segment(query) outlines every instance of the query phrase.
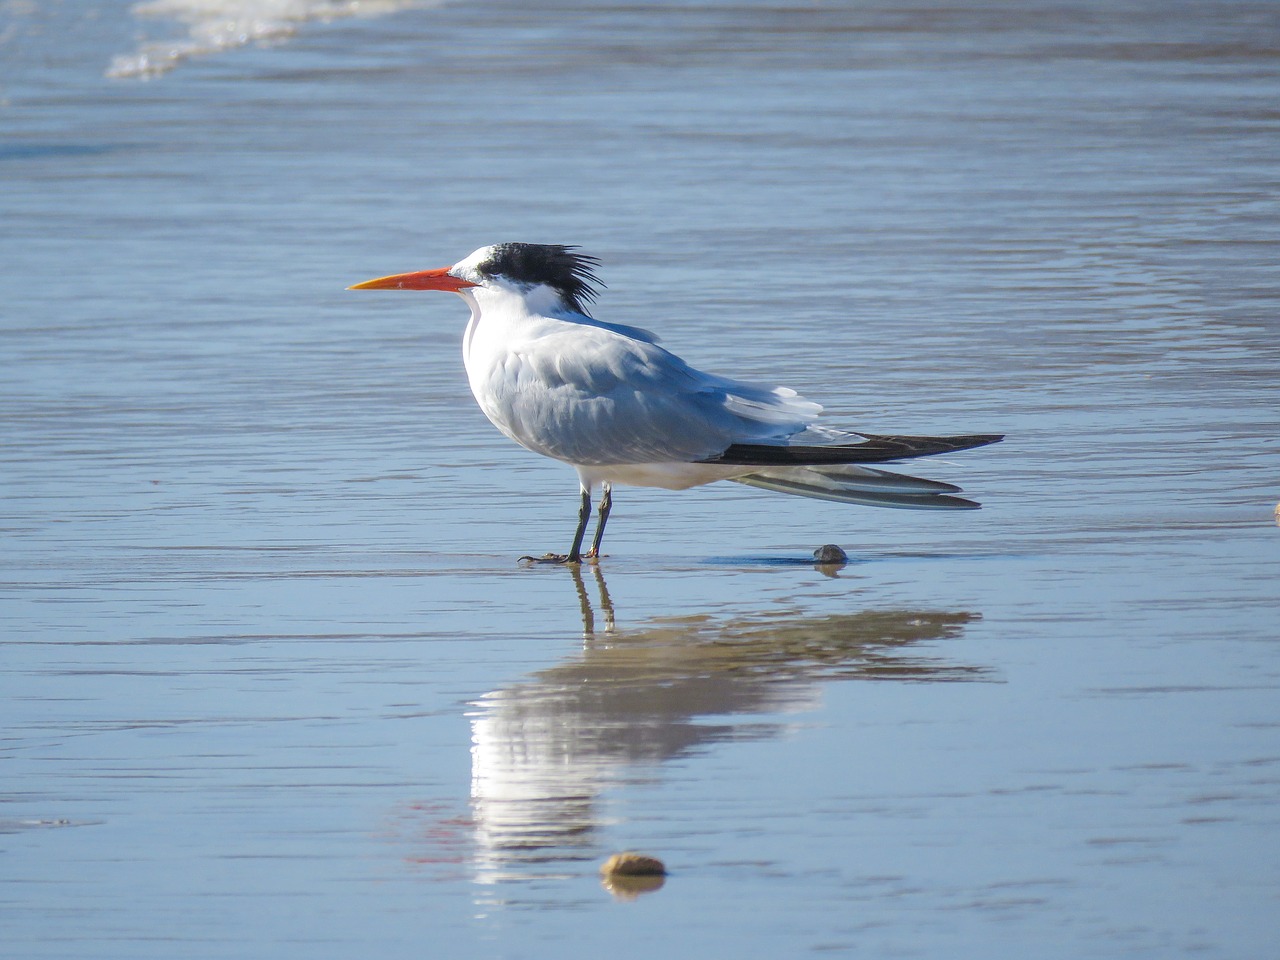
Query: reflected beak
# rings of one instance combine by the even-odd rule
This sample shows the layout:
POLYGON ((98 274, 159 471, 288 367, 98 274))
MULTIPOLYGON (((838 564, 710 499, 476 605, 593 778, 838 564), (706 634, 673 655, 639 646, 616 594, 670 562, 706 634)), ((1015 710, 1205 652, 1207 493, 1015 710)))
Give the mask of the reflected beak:
POLYGON ((358 283, 347 288, 351 290, 385 289, 436 290, 453 292, 479 285, 453 276, 448 273, 451 267, 385 276, 358 283))

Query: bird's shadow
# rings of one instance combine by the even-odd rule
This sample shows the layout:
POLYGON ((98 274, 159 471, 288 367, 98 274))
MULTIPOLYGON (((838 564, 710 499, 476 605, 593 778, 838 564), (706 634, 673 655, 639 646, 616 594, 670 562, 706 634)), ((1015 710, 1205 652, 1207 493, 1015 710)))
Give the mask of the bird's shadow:
POLYGON ((701 561, 703 565, 733 567, 745 566, 758 567, 809 567, 827 576, 837 576, 840 570, 852 564, 869 562, 869 558, 851 557, 830 562, 820 562, 811 557, 800 557, 749 555, 740 556, 708 557, 701 561))
POLYGON ((913 552, 896 551, 878 552, 873 553, 847 554, 844 560, 831 563, 818 562, 814 557, 796 557, 763 555, 717 556, 708 557, 698 561, 701 565, 724 567, 809 567, 828 576, 836 576, 842 569, 874 563, 883 563, 905 561, 961 561, 987 559, 993 557, 1008 558, 1026 555, 1010 552, 991 553, 980 551, 971 553, 927 551, 913 552))

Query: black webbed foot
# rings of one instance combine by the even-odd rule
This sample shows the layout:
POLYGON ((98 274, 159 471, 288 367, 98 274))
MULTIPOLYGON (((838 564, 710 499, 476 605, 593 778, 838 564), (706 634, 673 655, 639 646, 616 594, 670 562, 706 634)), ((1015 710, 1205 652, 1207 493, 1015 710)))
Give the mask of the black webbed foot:
POLYGON ((563 554, 548 553, 540 557, 536 557, 529 555, 519 557, 517 562, 522 563, 526 562, 531 563, 552 563, 564 565, 581 563, 582 558, 563 554))

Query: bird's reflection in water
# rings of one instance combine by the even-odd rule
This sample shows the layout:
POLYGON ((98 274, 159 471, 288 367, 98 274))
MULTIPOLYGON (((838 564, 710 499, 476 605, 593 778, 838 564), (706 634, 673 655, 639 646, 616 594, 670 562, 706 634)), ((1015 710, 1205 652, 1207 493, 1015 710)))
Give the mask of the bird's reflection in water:
MULTIPOLYGON (((571 566, 570 569, 580 604, 584 637, 588 642, 595 636, 596 626, 594 608, 579 566, 571 566)), ((592 564, 591 569, 597 585, 600 599, 600 605, 603 616, 603 628, 606 633, 612 633, 615 628, 615 615, 611 597, 598 564, 592 564)))
POLYGON ((615 629, 614 608, 601 572, 595 567, 593 591, 576 568, 571 573, 582 610, 585 641, 581 654, 511 687, 488 694, 473 706, 472 791, 478 878, 485 882, 555 871, 567 861, 598 858, 595 831, 601 824, 598 797, 611 784, 654 776, 656 764, 732 735, 761 737, 777 731, 781 725, 726 723, 724 717, 785 712, 814 706, 821 682, 836 679, 920 681, 960 681, 984 678, 983 669, 947 661, 917 644, 956 637, 977 615, 969 612, 871 611, 820 616, 779 613, 723 620, 704 615, 656 620, 637 628, 615 629), (591 598, 598 591, 599 610, 591 598))

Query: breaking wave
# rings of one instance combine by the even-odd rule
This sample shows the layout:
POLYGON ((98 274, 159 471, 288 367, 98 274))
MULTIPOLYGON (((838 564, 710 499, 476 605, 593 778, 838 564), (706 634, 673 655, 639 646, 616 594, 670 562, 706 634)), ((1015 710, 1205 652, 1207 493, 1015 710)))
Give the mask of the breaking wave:
POLYGON ((150 0, 133 5, 131 12, 139 18, 172 20, 186 27, 186 35, 158 41, 144 40, 135 52, 114 56, 105 74, 113 78, 147 78, 161 75, 173 69, 188 58, 213 54, 252 43, 268 44, 282 42, 307 24, 357 16, 376 17, 411 7, 428 5, 422 0, 150 0))

